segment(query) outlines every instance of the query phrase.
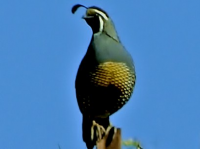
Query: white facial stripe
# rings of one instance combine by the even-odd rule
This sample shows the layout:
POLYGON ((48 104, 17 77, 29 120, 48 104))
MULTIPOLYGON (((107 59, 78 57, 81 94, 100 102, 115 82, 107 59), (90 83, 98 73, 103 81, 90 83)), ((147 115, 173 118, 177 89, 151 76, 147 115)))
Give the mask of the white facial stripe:
POLYGON ((106 20, 108 20, 108 17, 105 15, 106 14, 98 10, 94 9, 95 12, 99 14, 106 20))
POLYGON ((102 18, 100 17, 99 16, 100 25, 99 32, 102 32, 103 30, 104 23, 102 18))

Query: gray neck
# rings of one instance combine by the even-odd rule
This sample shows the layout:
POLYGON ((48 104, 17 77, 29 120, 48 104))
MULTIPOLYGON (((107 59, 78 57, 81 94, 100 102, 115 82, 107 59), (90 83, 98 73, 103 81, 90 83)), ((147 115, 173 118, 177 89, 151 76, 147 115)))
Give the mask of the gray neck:
POLYGON ((115 29, 115 27, 112 21, 111 20, 107 20, 104 24, 103 31, 106 35, 112 38, 118 42, 120 42, 120 40, 115 29))

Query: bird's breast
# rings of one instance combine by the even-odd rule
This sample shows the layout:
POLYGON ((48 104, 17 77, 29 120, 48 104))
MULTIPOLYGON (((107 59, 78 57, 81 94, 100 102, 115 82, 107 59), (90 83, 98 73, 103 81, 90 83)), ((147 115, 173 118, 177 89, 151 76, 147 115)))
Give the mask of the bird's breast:
POLYGON ((85 71, 81 72, 84 73, 77 83, 79 86, 77 92, 78 99, 81 106, 80 107, 82 112, 84 113, 84 111, 90 113, 101 116, 108 115, 110 115, 115 112, 123 106, 128 101, 131 96, 135 83, 136 77, 135 79, 135 74, 134 69, 133 69, 129 67, 124 63, 112 62, 106 62, 96 65, 93 69, 85 71))
POLYGON ((133 70, 126 65, 125 63, 115 62, 104 62, 104 63, 97 65, 94 70, 90 72, 91 83, 92 83, 96 86, 101 86, 108 87, 109 85, 113 85, 120 89, 123 93, 124 90, 123 89, 130 87, 128 86, 133 86, 134 82, 134 75, 135 77, 133 70))

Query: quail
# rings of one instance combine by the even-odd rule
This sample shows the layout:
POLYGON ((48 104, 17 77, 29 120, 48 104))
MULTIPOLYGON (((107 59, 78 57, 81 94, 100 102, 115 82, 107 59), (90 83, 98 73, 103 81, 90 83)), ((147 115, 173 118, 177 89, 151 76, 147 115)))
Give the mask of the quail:
POLYGON ((87 51, 80 64, 77 74, 75 82, 76 96, 79 108, 83 116, 82 131, 83 141, 85 142, 88 149, 93 149, 97 142, 101 140, 105 134, 112 131, 114 134, 114 126, 110 125, 109 116, 111 115, 123 107, 131 97, 135 84, 136 79, 135 70, 134 64, 131 56, 122 44, 119 38, 112 20, 106 12, 100 8, 95 6, 89 7, 84 6, 80 4, 78 4, 72 7, 72 13, 75 13, 78 8, 82 7, 86 8, 86 14, 82 17, 91 28, 93 33, 87 51))

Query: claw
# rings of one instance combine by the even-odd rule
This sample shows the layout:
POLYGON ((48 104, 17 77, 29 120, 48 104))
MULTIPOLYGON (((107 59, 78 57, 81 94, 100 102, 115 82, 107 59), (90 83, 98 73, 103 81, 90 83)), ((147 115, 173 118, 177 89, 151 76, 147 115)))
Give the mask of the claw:
POLYGON ((96 138, 96 143, 100 141, 104 136, 106 131, 105 131, 104 127, 100 125, 93 120, 91 130, 91 140, 95 141, 94 140, 95 136, 96 138))
POLYGON ((107 140, 106 141, 106 147, 108 147, 112 141, 114 137, 115 133, 116 135, 117 130, 118 129, 110 124, 111 125, 107 127, 109 128, 106 129, 107 140))

